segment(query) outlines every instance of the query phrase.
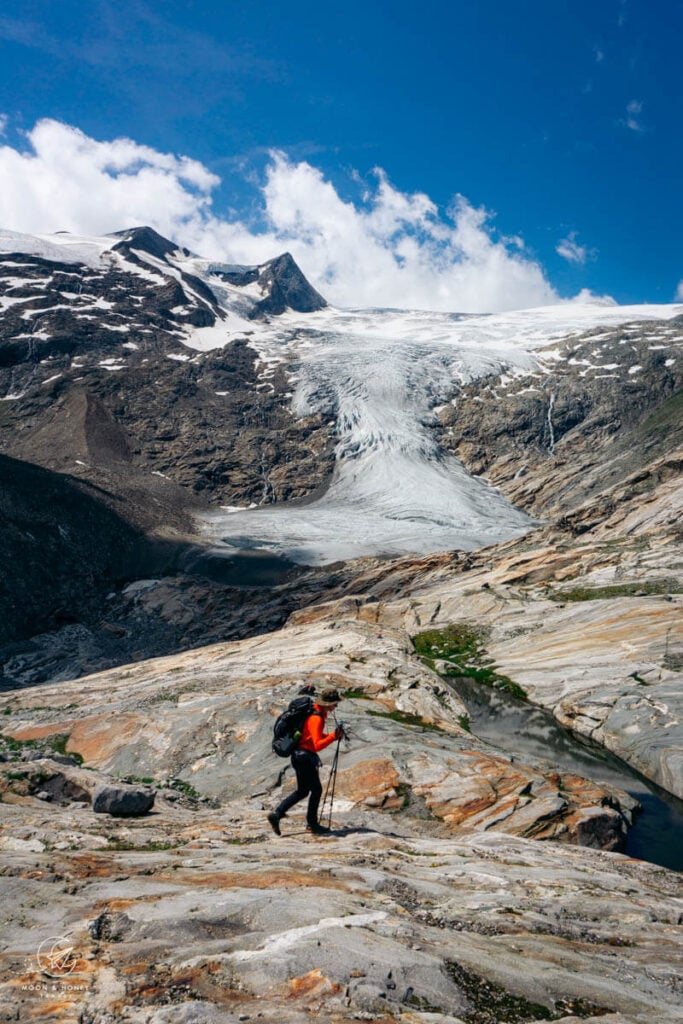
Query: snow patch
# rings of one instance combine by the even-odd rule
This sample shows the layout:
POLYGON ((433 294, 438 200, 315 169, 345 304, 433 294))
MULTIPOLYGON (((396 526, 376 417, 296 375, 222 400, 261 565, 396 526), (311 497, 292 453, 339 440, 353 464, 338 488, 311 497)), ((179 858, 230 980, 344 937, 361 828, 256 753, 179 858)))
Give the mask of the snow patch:
POLYGON ((107 237, 85 237, 62 232, 52 235, 33 235, 5 230, 0 230, 0 252, 23 253, 37 256, 44 259, 58 262, 83 264, 93 269, 99 269, 102 265, 102 254, 113 245, 112 239, 107 237))

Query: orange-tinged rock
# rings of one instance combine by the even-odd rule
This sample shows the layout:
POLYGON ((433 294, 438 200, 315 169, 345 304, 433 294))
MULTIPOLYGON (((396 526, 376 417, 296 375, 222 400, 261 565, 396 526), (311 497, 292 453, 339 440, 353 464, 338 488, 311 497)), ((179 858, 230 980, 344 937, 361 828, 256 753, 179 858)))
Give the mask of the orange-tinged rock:
POLYGON ((41 1001, 40 1005, 34 1008, 30 1012, 30 1019, 35 1020, 45 1020, 52 1016, 69 1011, 73 1010, 75 1000, 79 994, 74 992, 74 998, 62 998, 49 1003, 41 1001))
POLYGON ((457 825, 465 821, 470 817, 492 806, 495 802, 495 798, 482 798, 470 801, 460 806, 456 806, 451 802, 443 804, 436 803, 432 804, 427 800, 428 805, 433 813, 440 817, 449 824, 453 825, 457 825))
POLYGON ((394 763, 388 759, 373 759, 358 763, 351 769, 339 771, 336 790, 338 795, 350 800, 359 801, 371 797, 386 794, 395 789, 400 782, 400 777, 394 763))
POLYGON ((2 802, 8 804, 15 804, 19 805, 24 804, 33 805, 33 797, 21 795, 10 791, 3 791, 2 796, 2 802))
POLYGON ((303 976, 291 979, 288 984, 291 998, 316 997, 324 995, 334 995, 342 992, 343 986, 324 976, 318 967, 303 976))
POLYGON ((359 620, 375 624, 379 624, 384 606, 379 602, 374 603, 368 603, 361 606, 358 611, 358 616, 359 620))
POLYGON ((123 911, 131 906, 158 901, 160 897, 157 895, 146 896, 133 898, 122 898, 101 900, 95 903, 94 910, 99 913, 106 910, 114 912, 123 911))
MULTIPOLYGON (((191 886, 221 889, 232 889, 237 888, 262 890, 271 888, 302 887, 311 887, 311 876, 306 872, 279 870, 264 872, 223 872, 201 873, 185 872, 181 870, 168 875, 161 873, 156 874, 157 879, 191 886)), ((315 881, 315 887, 320 888, 347 891, 348 887, 345 883, 332 877, 317 875, 315 881)))
POLYGON ((66 747, 67 753, 79 753, 89 766, 98 767, 105 764, 118 750, 134 742, 145 732, 155 728, 150 719, 134 713, 122 713, 115 716, 109 714, 94 716, 76 721, 73 725, 66 747))
POLYGON ((18 741, 23 742, 30 740, 34 740, 43 739, 50 736, 69 733, 73 726, 75 720, 70 718, 58 722, 46 723, 39 725, 31 725, 10 729, 5 729, 3 733, 18 741))
POLYGON ((76 854, 71 859, 71 870, 74 877, 79 878, 107 877, 120 871, 120 865, 113 859, 103 857, 99 857, 93 854, 76 854))
POLYGON ((128 976, 143 975, 149 968, 149 962, 145 960, 123 966, 119 968, 121 975, 128 976))

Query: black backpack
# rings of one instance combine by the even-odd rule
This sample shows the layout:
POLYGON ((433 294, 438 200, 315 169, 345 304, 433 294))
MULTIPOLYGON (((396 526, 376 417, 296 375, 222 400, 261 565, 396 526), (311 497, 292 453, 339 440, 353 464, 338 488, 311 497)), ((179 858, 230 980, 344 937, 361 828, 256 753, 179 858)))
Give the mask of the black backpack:
POLYGON ((314 710, 314 704, 312 698, 307 695, 298 697, 291 701, 287 709, 279 716, 274 725, 272 747, 273 752, 281 757, 287 757, 291 755, 298 745, 306 719, 312 714, 321 714, 314 710))

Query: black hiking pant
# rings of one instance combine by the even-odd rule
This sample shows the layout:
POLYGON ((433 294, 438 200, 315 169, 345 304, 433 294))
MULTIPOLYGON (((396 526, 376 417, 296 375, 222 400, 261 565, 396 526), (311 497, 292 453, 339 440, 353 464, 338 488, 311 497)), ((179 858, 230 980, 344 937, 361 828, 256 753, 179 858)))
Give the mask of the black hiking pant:
POLYGON ((297 790, 280 803, 276 809, 276 813, 280 817, 284 816, 289 809, 308 795, 307 824, 312 827, 318 823, 318 810, 322 793, 322 788, 318 771, 320 761, 317 755, 305 750, 296 750, 291 757, 291 762, 296 772, 297 790))

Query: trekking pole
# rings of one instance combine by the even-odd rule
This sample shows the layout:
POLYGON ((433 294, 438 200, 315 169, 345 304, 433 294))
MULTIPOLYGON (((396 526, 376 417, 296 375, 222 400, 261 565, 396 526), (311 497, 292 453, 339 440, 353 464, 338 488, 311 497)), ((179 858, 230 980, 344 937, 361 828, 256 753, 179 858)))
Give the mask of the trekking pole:
POLYGON ((342 739, 341 735, 338 740, 324 796, 320 813, 320 820, 323 820, 324 811, 329 793, 330 799, 328 818, 328 827, 331 827, 332 813, 337 774, 340 744, 342 739))
POLYGON ((330 804, 328 816, 328 829, 331 825, 334 797, 336 785, 341 740, 344 739, 348 747, 349 738, 348 733, 345 729, 343 722, 337 720, 335 715, 334 720, 337 727, 340 731, 330 772, 320 812, 320 821, 322 822, 326 803, 329 793, 330 797, 330 804))

